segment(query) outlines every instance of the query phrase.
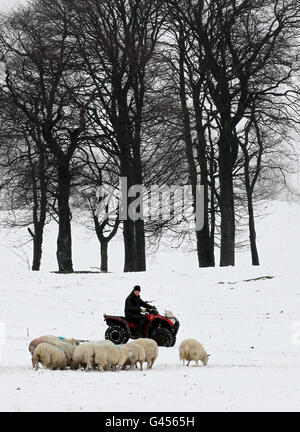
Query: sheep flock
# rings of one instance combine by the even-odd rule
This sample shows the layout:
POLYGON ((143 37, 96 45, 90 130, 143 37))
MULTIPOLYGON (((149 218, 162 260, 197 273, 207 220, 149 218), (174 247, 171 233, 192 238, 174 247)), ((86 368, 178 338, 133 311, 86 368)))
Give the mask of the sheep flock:
MULTIPOLYGON (((30 342, 28 348, 32 358, 32 367, 37 370, 40 364, 45 368, 53 370, 62 370, 69 369, 74 370, 83 369, 86 371, 97 370, 102 372, 108 370, 112 371, 129 369, 131 370, 138 369, 142 370, 145 362, 147 369, 151 369, 158 356, 158 345, 153 339, 143 338, 139 338, 125 344, 117 345, 108 340, 92 341, 83 341, 50 335, 45 335, 35 339, 30 342)), ((193 360, 197 367, 200 360, 205 367, 207 364, 209 356, 206 352, 201 343, 194 339, 187 339, 181 342, 179 349, 179 357, 183 364, 187 361, 187 367, 193 360)))

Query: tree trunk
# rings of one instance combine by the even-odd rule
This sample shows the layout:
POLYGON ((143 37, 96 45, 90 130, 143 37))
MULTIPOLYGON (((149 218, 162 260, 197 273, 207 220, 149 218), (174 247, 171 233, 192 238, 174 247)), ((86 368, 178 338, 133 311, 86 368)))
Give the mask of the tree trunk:
POLYGON ((260 132, 257 125, 254 116, 253 118, 258 140, 259 148, 258 156, 255 174, 251 184, 250 171, 250 159, 248 147, 249 143, 249 133, 252 123, 248 124, 245 131, 245 143, 240 142, 240 146, 243 152, 245 161, 244 162, 244 170, 245 186, 247 199, 248 213, 248 217, 249 235, 251 255, 252 261, 252 265, 260 265, 259 258, 256 241, 255 219, 254 215, 253 196, 253 190, 260 171, 262 151, 261 139, 260 132))
POLYGON ((104 231, 108 224, 108 220, 106 220, 100 224, 96 212, 93 211, 93 217, 96 234, 99 241, 100 247, 100 255, 101 259, 100 268, 101 272, 108 272, 108 245, 112 238, 116 235, 119 225, 119 220, 117 219, 114 224, 114 226, 110 234, 106 237, 105 238, 104 231))
POLYGON ((101 264, 100 268, 101 272, 108 272, 108 243, 105 241, 101 241, 100 245, 101 253, 101 264))
POLYGON ((135 222, 135 228, 136 250, 136 271, 146 271, 146 252, 145 237, 144 220, 139 220, 135 222))
MULTIPOLYGON (((202 141, 204 137, 201 135, 201 131, 199 130, 200 124, 199 111, 197 111, 198 103, 197 105, 196 96, 194 93, 194 108, 198 115, 197 119, 198 133, 198 159, 200 163, 201 173, 201 183, 204 188, 204 207, 202 210, 204 213, 204 224, 202 230, 196 231, 197 249, 198 263, 200 267, 209 267, 214 265, 214 258, 212 253, 209 229, 208 220, 208 194, 207 171, 205 149, 205 142, 202 141)), ((196 211, 197 201, 197 188, 198 184, 197 177, 197 169, 194 157, 194 152, 191 129, 190 119, 190 115, 187 103, 186 88, 184 70, 184 47, 181 40, 179 40, 180 58, 179 57, 180 77, 180 94, 182 117, 187 160, 189 169, 189 175, 192 187, 194 213, 196 211)))
POLYGON ((42 254, 43 233, 43 228, 35 229, 35 232, 33 240, 33 256, 32 271, 38 271, 40 270, 42 254))
MULTIPOLYGON (((137 210, 141 215, 141 219, 136 220, 134 224, 135 231, 136 255, 136 271, 146 271, 146 250, 145 233, 145 229, 143 217, 143 208, 139 208, 142 206, 138 206, 137 210)), ((134 157, 133 162, 133 181, 135 185, 141 186, 143 183, 143 173, 141 161, 140 146, 140 133, 137 133, 138 136, 133 140, 134 144, 133 145, 134 149, 133 154, 134 157)))
POLYGON ((44 224, 39 223, 35 225, 35 230, 34 234, 30 228, 28 228, 28 231, 32 238, 33 242, 33 256, 32 267, 32 271, 38 271, 40 270, 42 254, 43 232, 44 228, 44 224))
POLYGON ((60 272, 73 273, 72 252, 71 225, 70 221, 71 219, 71 214, 69 206, 70 188, 71 179, 70 178, 70 173, 69 162, 65 162, 64 164, 59 164, 58 171, 58 208, 59 230, 57 242, 57 258, 59 270, 60 272))
POLYGON ((214 145, 212 141, 210 132, 209 130, 210 138, 209 136, 210 146, 210 155, 209 170, 210 192, 210 207, 209 211, 210 215, 210 242, 211 254, 214 260, 213 264, 215 267, 215 257, 214 253, 215 247, 215 240, 216 218, 216 206, 217 198, 216 190, 215 171, 215 154, 214 145))
POLYGON ((256 241, 256 236, 255 223, 254 212, 253 207, 252 198, 251 196, 250 201, 248 198, 248 203, 249 223, 249 232, 250 244, 252 261, 252 265, 260 266, 259 258, 256 241))
POLYGON ((31 166, 33 197, 33 214, 34 234, 29 227, 28 230, 33 240, 33 254, 32 271, 38 271, 40 270, 42 254, 42 248, 44 228, 46 220, 47 208, 47 184, 45 176, 46 174, 44 148, 40 144, 40 139, 38 142, 39 155, 38 174, 32 159, 30 141, 27 139, 28 149, 28 154, 31 166))
POLYGON ((127 195, 127 197, 123 204, 124 207, 122 216, 125 216, 125 220, 123 220, 123 228, 124 250, 124 272, 132 272, 137 271, 137 256, 136 241, 135 222, 130 218, 128 214, 128 210, 129 206, 132 201, 132 198, 128 197, 128 191, 132 183, 132 175, 130 167, 127 166, 122 172, 122 176, 127 178, 127 187, 122 189, 122 193, 127 195))
POLYGON ((235 222, 234 203, 233 180, 233 176, 232 172, 233 166, 232 148, 227 136, 226 138, 223 134, 220 138, 219 147, 219 170, 220 192, 220 198, 219 200, 221 216, 221 243, 220 266, 235 266, 235 222))
POLYGON ((126 220, 123 220, 124 257, 124 272, 145 271, 145 247, 144 224, 143 220, 133 221, 128 213, 128 208, 135 198, 129 197, 128 194, 130 187, 134 185, 136 180, 135 169, 133 167, 133 161, 131 157, 129 149, 123 143, 123 153, 121 156, 121 176, 126 178, 127 181, 127 185, 122 187, 122 194, 126 194, 126 199, 123 200, 122 206, 124 207, 122 216, 126 216, 126 220))
POLYGON ((134 222, 129 219, 124 221, 123 222, 123 227, 124 249, 124 272, 132 272, 136 271, 137 267, 137 259, 136 248, 135 231, 134 222))
POLYGON ((209 204, 208 181, 208 173, 206 149, 207 145, 204 129, 202 123, 202 117, 201 108, 199 105, 200 90, 195 88, 193 92, 193 100, 196 119, 198 141, 197 152, 197 156, 200 168, 201 184, 203 188, 204 197, 203 204, 203 212, 204 222, 202 230, 197 232, 197 246, 199 267, 212 267, 215 265, 214 252, 214 248, 212 248, 210 228, 209 225, 209 204))
POLYGON ((252 261, 252 265, 260 265, 258 251, 257 249, 256 238, 255 221, 253 204, 251 186, 249 170, 249 157, 247 153, 247 149, 243 148, 245 159, 244 171, 245 173, 245 185, 247 197, 248 213, 249 235, 250 242, 250 246, 252 261))
POLYGON ((134 180, 133 163, 131 149, 132 135, 130 129, 130 121, 127 103, 127 93, 125 93, 118 87, 118 117, 117 130, 118 142, 120 149, 120 171, 121 177, 126 178, 126 186, 122 184, 122 215, 121 220, 123 220, 124 257, 124 272, 134 272, 137 268, 136 243, 135 230, 134 221, 129 218, 128 209, 133 199, 128 196, 129 188, 134 185, 134 180))

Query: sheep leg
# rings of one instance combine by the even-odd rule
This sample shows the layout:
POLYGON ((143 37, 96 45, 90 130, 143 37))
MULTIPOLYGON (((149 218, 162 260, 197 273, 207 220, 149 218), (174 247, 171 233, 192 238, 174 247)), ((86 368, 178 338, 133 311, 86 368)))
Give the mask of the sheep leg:
POLYGON ((87 371, 87 372, 92 370, 93 369, 93 365, 91 361, 89 359, 87 362, 85 371, 87 371))
POLYGON ((35 370, 38 370, 39 366, 39 360, 38 356, 33 356, 32 359, 32 364, 34 369, 35 367, 35 370))

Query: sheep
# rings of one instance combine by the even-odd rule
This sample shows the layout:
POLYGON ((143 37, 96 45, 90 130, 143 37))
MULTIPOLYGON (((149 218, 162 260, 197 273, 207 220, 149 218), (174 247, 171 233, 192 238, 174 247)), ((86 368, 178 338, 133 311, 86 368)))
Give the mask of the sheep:
POLYGON ((102 373, 104 370, 104 368, 106 368, 108 364, 108 358, 107 354, 108 354, 106 349, 108 345, 104 344, 94 344, 93 348, 94 350, 94 358, 93 360, 95 368, 101 371, 102 373))
POLYGON ((126 344, 122 344, 116 346, 119 351, 120 354, 118 364, 118 368, 123 368, 123 365, 127 362, 129 355, 129 350, 126 344))
POLYGON ((96 350, 98 346, 106 346, 106 361, 105 370, 109 367, 114 370, 121 368, 128 358, 128 350, 126 346, 127 345, 117 345, 112 342, 108 340, 103 340, 93 343, 95 344, 94 349, 96 350))
POLYGON ((135 340, 135 343, 139 344, 144 347, 146 355, 145 361, 147 362, 147 369, 152 368, 153 365, 158 356, 158 347, 157 343, 153 339, 145 338, 139 338, 135 340))
POLYGON ((121 352, 121 348, 118 346, 114 344, 109 344, 106 343, 102 344, 95 344, 95 348, 97 349, 97 345, 102 346, 105 348, 107 355, 107 362, 106 366, 112 368, 112 370, 116 370, 117 366, 122 366, 125 361, 121 364, 119 364, 120 360, 121 352))
POLYGON ((198 367, 198 361, 200 360, 203 364, 205 366, 207 365, 209 356, 206 352, 201 343, 196 340, 191 338, 192 339, 187 339, 181 342, 179 349, 179 354, 180 360, 184 361, 183 362, 183 365, 185 365, 185 360, 187 360, 188 361, 187 366, 189 366, 190 361, 194 360, 196 364, 198 367))
POLYGON ((62 370, 66 369, 66 358, 63 350, 50 344, 46 343, 40 343, 36 348, 33 353, 32 360, 32 365, 37 371, 39 363, 40 363, 45 367, 52 370, 57 369, 62 370))
POLYGON ((80 341, 78 339, 70 338, 61 337, 61 336, 46 335, 41 337, 46 340, 60 341, 66 343, 68 343, 72 345, 79 345, 80 341))
POLYGON ((43 343, 43 340, 40 338, 35 338, 37 339, 33 339, 29 344, 28 348, 31 354, 32 356, 36 348, 39 344, 43 343))
POLYGON ((38 344, 43 343, 55 343, 60 342, 67 343, 73 345, 77 345, 79 344, 79 340, 71 338, 72 339, 68 339, 51 335, 44 335, 46 336, 41 336, 31 341, 28 347, 30 352, 32 355, 34 351, 38 344))
POLYGON ((126 346, 128 350, 128 358, 125 363, 124 363, 122 368, 125 369, 127 365, 130 365, 130 369, 133 370, 135 366, 136 368, 139 361, 140 365, 140 369, 143 370, 143 364, 145 361, 146 355, 144 347, 140 344, 138 344, 134 341, 135 342, 130 342, 126 344, 126 346))
MULTIPOLYGON (((103 339, 105 340, 101 340, 93 342, 94 345, 95 343, 94 349, 93 362, 93 366, 96 367, 96 365, 94 363, 95 354, 95 350, 99 345, 101 346, 105 345, 106 346, 108 345, 113 346, 115 347, 116 345, 112 342, 109 340, 103 339)), ((106 371, 107 369, 109 366, 110 365, 106 364, 102 367, 104 367, 106 371)), ((105 357, 106 359, 105 361, 107 362, 107 353, 105 357)), ((97 367, 98 369, 100 368, 98 367, 97 367)))
POLYGON ((91 342, 84 342, 86 343, 82 343, 75 347, 74 351, 73 351, 71 363, 70 362, 71 369, 77 369, 83 367, 85 367, 86 372, 87 371, 93 368, 94 362, 95 351, 94 346, 95 344, 91 342))
POLYGON ((73 354, 75 349, 78 345, 74 345, 60 341, 57 342, 52 345, 56 346, 64 351, 66 358, 67 366, 70 366, 72 361, 73 354))
POLYGON ((56 341, 51 339, 43 338, 43 340, 49 341, 46 343, 48 343, 59 348, 63 350, 64 353, 66 358, 67 366, 71 366, 72 359, 75 348, 79 345, 75 345, 68 343, 67 343, 58 339, 56 341))
POLYGON ((64 352, 66 357, 67 365, 68 366, 70 366, 72 360, 72 356, 75 348, 77 345, 76 346, 76 340, 72 339, 75 343, 75 344, 70 343, 65 341, 71 341, 71 339, 66 339, 62 339, 58 337, 50 335, 45 335, 47 336, 42 336, 38 338, 31 341, 28 348, 31 354, 32 355, 37 346, 42 343, 47 343, 62 349, 64 352))
POLYGON ((110 345, 115 346, 115 344, 109 340, 103 339, 105 340, 101 340, 93 342, 93 343, 100 344, 106 344, 110 345))
POLYGON ((95 365, 94 358, 95 360, 95 351, 97 346, 111 346, 115 347, 115 344, 108 340, 102 340, 98 341, 94 341, 81 343, 75 347, 72 357, 71 365, 71 369, 76 369, 84 367, 87 372, 92 369, 95 365))

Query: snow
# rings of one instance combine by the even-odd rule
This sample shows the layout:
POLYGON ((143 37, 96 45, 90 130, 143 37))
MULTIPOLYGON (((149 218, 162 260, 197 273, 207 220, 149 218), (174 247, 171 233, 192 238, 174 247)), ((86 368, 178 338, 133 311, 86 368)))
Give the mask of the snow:
MULTIPOLYGON (((299 270, 300 254, 298 246, 300 241, 299 204, 282 202, 265 203, 269 215, 258 222, 259 249, 263 266, 253 268, 249 264, 249 253, 239 253, 236 268, 197 269, 195 255, 170 249, 159 252, 157 256, 150 258, 148 272, 122 274, 123 251, 120 241, 116 240, 110 248, 110 274, 91 273, 66 275, 56 274, 55 247, 56 225, 48 226, 44 246, 44 263, 41 273, 29 272, 27 263, 30 259, 30 245, 23 245, 27 235, 26 229, 16 231, 1 229, 0 236, 0 287, 0 411, 55 411, 150 412, 233 411, 299 411, 300 403, 300 307, 299 270), (169 309, 179 318, 180 324, 176 345, 172 348, 159 348, 159 356, 152 370, 134 371, 101 372, 33 370, 27 344, 30 340, 44 334, 95 340, 103 338, 106 328, 102 313, 123 314, 124 300, 136 283, 142 286, 141 297, 154 303, 160 312, 169 309), (200 340, 211 356, 207 367, 185 366, 179 361, 178 348, 181 341, 189 336, 200 340)), ((94 236, 77 222, 73 224, 74 244, 74 264, 76 270, 90 270, 99 265, 99 246, 94 236)))

